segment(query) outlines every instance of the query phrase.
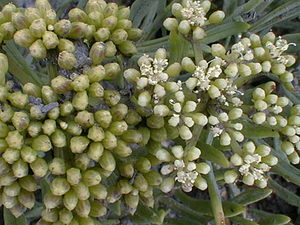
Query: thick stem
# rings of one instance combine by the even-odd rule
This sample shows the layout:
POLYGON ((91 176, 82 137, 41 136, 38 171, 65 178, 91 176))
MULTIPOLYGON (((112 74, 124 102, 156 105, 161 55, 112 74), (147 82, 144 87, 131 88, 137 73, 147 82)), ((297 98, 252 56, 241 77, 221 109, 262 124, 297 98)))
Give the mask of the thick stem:
MULTIPOLYGON (((212 210, 214 215, 216 225, 224 225, 226 224, 225 220, 224 211, 223 213, 222 203, 221 199, 220 192, 217 185, 216 180, 213 169, 212 163, 209 161, 207 161, 207 163, 211 168, 210 172, 209 173, 206 177, 206 178, 208 185, 209 194, 211 201, 212 210)), ((213 138, 213 137, 212 133, 209 133, 209 134, 206 141, 207 144, 212 144, 213 138)))

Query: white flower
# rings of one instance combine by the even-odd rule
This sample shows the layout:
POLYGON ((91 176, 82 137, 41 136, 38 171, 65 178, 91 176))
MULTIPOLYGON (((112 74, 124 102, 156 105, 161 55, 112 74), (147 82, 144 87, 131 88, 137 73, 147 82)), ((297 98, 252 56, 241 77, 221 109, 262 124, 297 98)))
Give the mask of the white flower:
POLYGON ((192 26, 198 26, 200 27, 204 25, 207 19, 205 16, 206 14, 202 6, 201 7, 201 2, 199 1, 188 0, 186 4, 187 6, 182 9, 181 12, 182 15, 184 19, 188 21, 192 26))

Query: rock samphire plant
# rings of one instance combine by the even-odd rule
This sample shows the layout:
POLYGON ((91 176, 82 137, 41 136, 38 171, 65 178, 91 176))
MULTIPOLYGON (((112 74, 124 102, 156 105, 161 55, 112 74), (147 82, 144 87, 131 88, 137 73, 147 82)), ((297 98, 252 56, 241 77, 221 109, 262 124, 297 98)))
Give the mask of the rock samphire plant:
MULTIPOLYGON (((0 56, 0 201, 3 206, 6 224, 71 225, 126 224, 130 219, 136 224, 232 224, 270 224, 271 219, 287 224, 289 217, 256 212, 262 218, 260 223, 247 219, 247 205, 270 195, 273 190, 266 188, 280 188, 290 195, 291 193, 272 180, 270 174, 277 174, 297 184, 300 172, 290 164, 299 164, 300 136, 300 100, 291 99, 294 83, 293 67, 297 58, 287 52, 296 45, 270 31, 260 35, 253 32, 245 32, 250 26, 244 22, 232 22, 208 0, 197 1, 191 0, 173 1, 167 8, 169 18, 161 17, 157 21, 162 24, 163 38, 146 42, 144 33, 150 31, 136 28, 138 12, 130 16, 130 8, 100 0, 90 0, 80 7, 70 9, 63 14, 53 9, 47 0, 37 0, 32 8, 19 8, 12 3, 4 5, 0 13, 0 41, 2 48, 0 56), (184 193, 209 193, 209 200, 200 200, 193 194, 184 193), (221 196, 220 190, 228 187, 233 197, 221 196), (178 221, 172 217, 169 208, 177 213, 178 221), (215 38, 222 29, 226 36, 215 38), (219 40, 227 37, 226 43, 219 40)), ((258 6, 262 1, 251 0, 238 10, 258 6)), ((132 5, 135 11, 145 3, 138 0, 132 5)))

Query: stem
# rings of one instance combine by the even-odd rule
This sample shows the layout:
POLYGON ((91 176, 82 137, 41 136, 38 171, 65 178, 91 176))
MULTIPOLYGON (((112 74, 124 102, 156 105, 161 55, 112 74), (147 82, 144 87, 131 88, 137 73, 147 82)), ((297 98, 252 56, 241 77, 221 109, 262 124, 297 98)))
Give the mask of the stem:
MULTIPOLYGON (((226 225, 224 213, 223 211, 221 198, 219 190, 217 185, 216 180, 214 173, 212 164, 210 161, 206 161, 206 162, 211 168, 211 169, 206 179, 208 183, 209 197, 210 195, 212 209, 214 216, 216 225, 226 225)), ((210 132, 207 138, 206 143, 210 145, 211 143, 212 145, 213 137, 213 136, 211 132, 210 132)))
POLYGON ((185 149, 186 151, 190 149, 195 146, 196 146, 197 143, 200 137, 201 131, 202 133, 203 126, 197 125, 196 124, 193 128, 193 135, 192 139, 187 142, 185 149))
POLYGON ((201 42, 199 41, 193 41, 192 43, 193 45, 194 53, 196 64, 197 65, 202 59, 203 61, 203 53, 201 47, 201 42))

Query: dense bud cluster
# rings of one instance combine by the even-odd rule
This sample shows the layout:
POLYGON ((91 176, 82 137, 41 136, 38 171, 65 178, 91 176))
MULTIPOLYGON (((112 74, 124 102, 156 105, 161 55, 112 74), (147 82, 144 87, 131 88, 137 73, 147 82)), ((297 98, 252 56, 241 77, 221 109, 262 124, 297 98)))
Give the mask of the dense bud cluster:
MULTIPOLYGON (((252 90, 250 96, 245 96, 242 86, 252 78, 267 73, 275 74, 286 86, 290 86, 294 75, 286 69, 296 63, 293 56, 284 54, 290 44, 270 32, 261 38, 254 34, 237 42, 228 51, 220 44, 212 44, 209 60, 185 57, 179 62, 169 63, 167 49, 159 48, 153 55, 143 55, 138 59, 136 68, 127 68, 123 71, 124 66, 115 57, 117 52, 129 57, 137 52, 133 42, 141 38, 141 30, 132 27, 132 23, 129 19, 130 9, 113 3, 107 3, 103 0, 88 0, 84 10, 77 8, 71 9, 67 19, 59 20, 47 0, 36 0, 36 7, 22 10, 11 4, 5 5, 0 14, 0 40, 14 39, 16 44, 29 50, 31 56, 37 59, 45 59, 50 51, 54 54, 59 68, 57 76, 53 77, 47 85, 41 86, 31 83, 16 85, 11 81, 5 82, 5 75, 8 70, 8 61, 6 56, 0 52, 0 185, 1 203, 16 217, 33 208, 37 200, 35 195, 41 181, 49 192, 43 194, 43 210, 38 224, 49 224, 94 225, 99 217, 105 218, 112 203, 125 205, 126 213, 134 214, 141 199, 146 206, 155 207, 154 193, 159 190, 165 193, 172 192, 178 183, 184 192, 191 192, 194 187, 205 191, 208 187, 207 176, 212 168, 206 160, 214 158, 201 142, 202 129, 212 136, 211 145, 228 150, 228 154, 222 154, 228 162, 225 172, 221 171, 225 184, 240 181, 247 185, 255 185, 263 189, 267 184, 267 173, 278 162, 270 146, 253 142, 244 132, 245 124, 271 129, 280 135, 282 143, 281 147, 292 163, 297 164, 300 158, 296 150, 300 150, 300 106, 292 104, 287 97, 277 95, 276 83, 272 81, 264 83, 252 90), (88 46, 88 60, 83 62, 78 56, 77 40, 82 40, 81 44, 88 46), (115 84, 120 81, 133 88, 128 96, 115 84)), ((176 18, 169 18, 163 23, 168 30, 176 30, 187 36, 192 34, 194 40, 201 40, 206 35, 201 27, 222 22, 225 13, 217 11, 206 17, 210 7, 210 1, 183 0, 181 4, 173 3, 172 12, 176 18)))

